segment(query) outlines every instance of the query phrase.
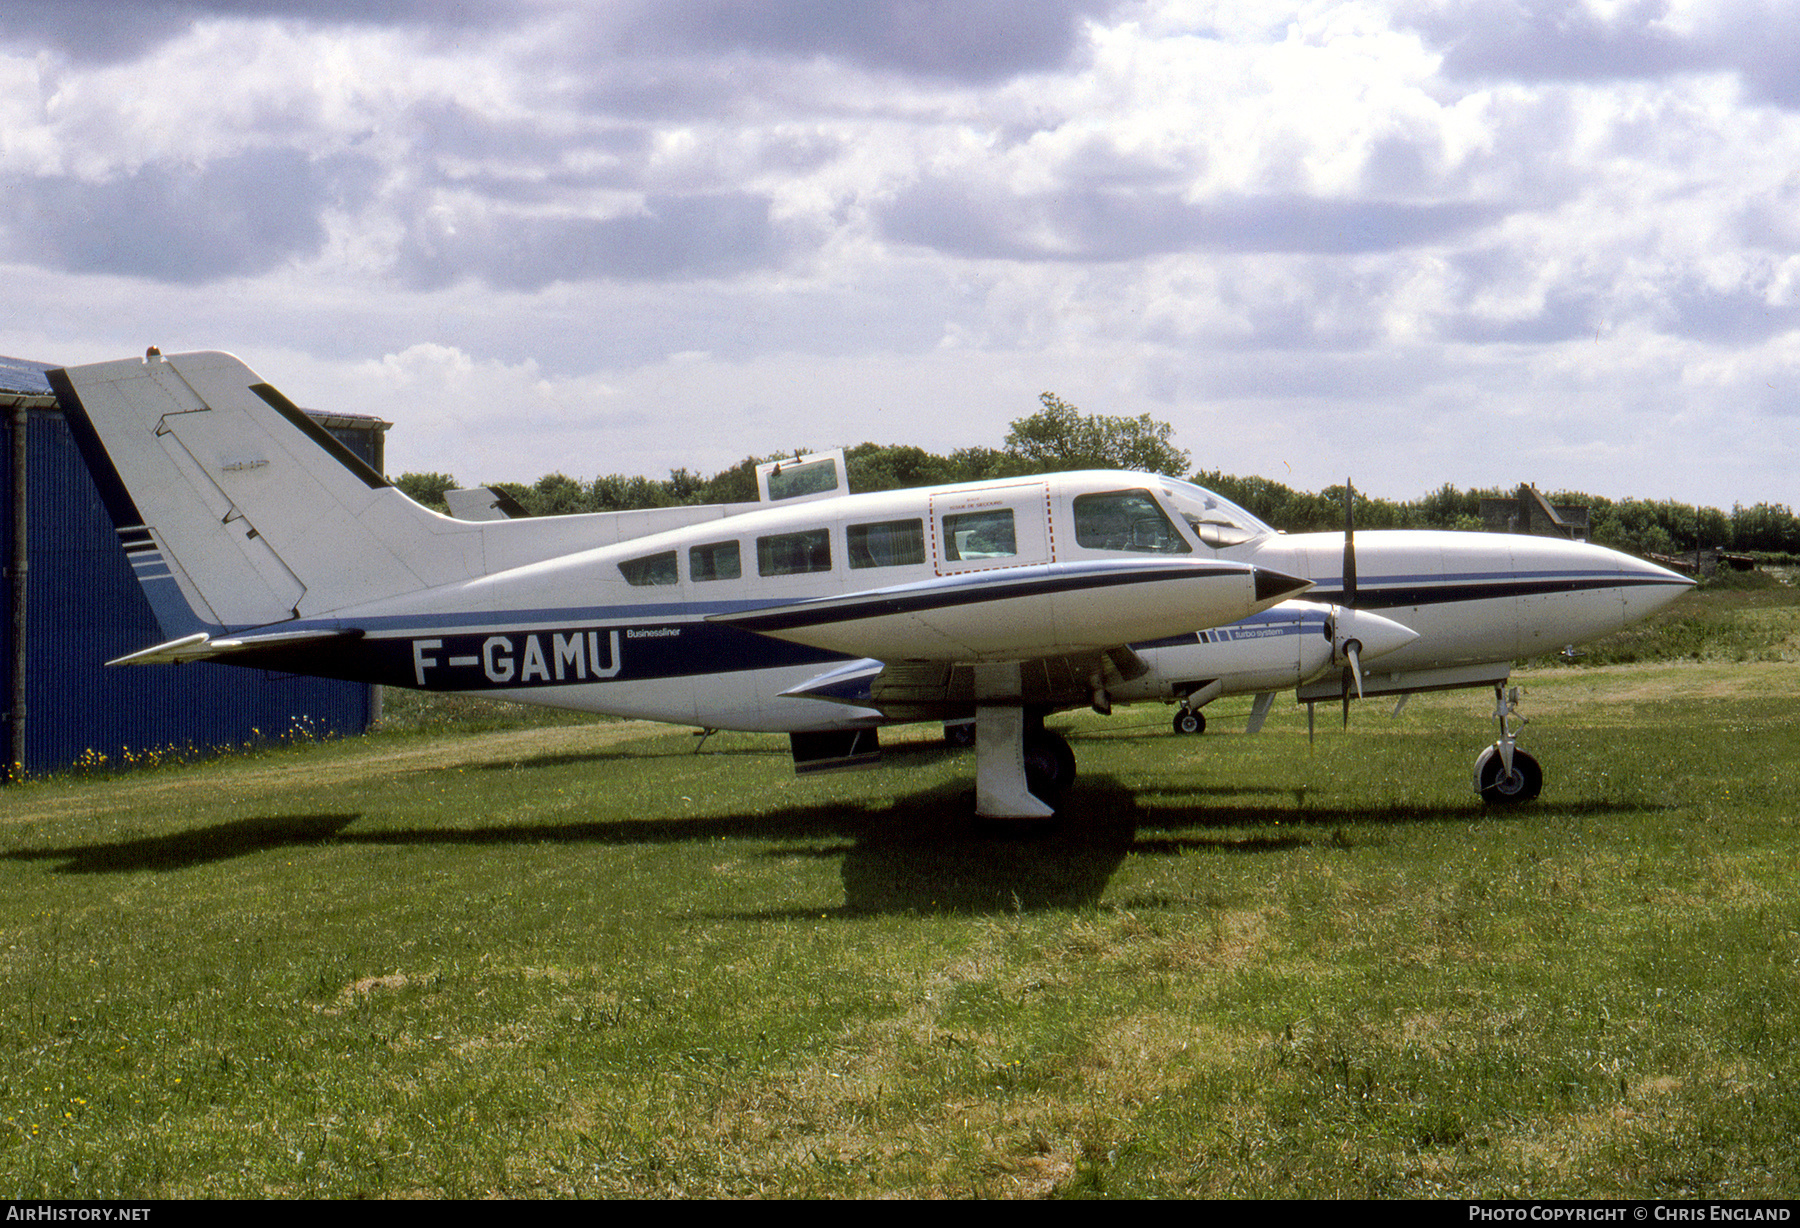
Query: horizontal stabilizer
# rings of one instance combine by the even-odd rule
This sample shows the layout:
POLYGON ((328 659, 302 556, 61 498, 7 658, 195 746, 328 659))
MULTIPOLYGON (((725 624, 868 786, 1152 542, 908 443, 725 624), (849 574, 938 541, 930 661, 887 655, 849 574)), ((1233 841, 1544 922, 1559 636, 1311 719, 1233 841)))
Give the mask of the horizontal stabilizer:
POLYGON ((515 499, 504 491, 489 486, 465 489, 450 489, 443 492, 443 497, 453 517, 465 521, 495 521, 530 517, 530 513, 515 499))
POLYGON ((364 633, 359 629, 317 628, 297 631, 215 637, 199 632, 107 661, 107 666, 171 664, 215 659, 253 650, 280 648, 338 638, 358 638, 364 633))

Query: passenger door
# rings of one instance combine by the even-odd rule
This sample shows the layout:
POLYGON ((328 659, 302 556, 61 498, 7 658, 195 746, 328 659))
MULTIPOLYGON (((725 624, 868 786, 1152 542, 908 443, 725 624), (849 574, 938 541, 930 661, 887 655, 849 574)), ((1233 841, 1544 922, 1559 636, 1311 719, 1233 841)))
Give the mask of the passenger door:
POLYGON ((929 551, 937 575, 954 575, 1055 562, 1055 545, 1047 483, 1028 481, 932 494, 929 551))

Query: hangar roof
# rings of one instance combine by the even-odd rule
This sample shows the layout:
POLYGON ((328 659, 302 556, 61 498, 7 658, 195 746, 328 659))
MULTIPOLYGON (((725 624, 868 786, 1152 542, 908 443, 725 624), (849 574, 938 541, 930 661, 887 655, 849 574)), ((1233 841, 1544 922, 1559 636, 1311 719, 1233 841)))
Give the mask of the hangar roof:
POLYGON ((48 397, 54 395, 44 373, 58 365, 0 356, 0 403, 13 404, 20 395, 31 397, 48 397))

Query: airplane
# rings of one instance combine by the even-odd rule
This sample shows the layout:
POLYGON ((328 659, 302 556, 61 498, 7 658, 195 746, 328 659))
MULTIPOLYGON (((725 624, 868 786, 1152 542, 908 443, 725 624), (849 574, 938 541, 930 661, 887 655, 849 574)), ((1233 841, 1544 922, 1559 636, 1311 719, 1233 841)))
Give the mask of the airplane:
MULTIPOLYGON (((153 347, 143 358, 58 369, 48 375, 166 640, 108 664, 146 665, 200 660, 429 690, 480 692, 498 698, 720 729, 787 732, 797 772, 873 765, 882 725, 974 715, 977 816, 1030 822, 1055 816, 1076 770, 1072 750, 1042 722, 1049 711, 1175 696, 1191 711, 1232 684, 1312 686, 1329 695, 1483 684, 1538 642, 1578 643, 1640 618, 1690 585, 1684 578, 1596 546, 1492 535, 1364 533, 1376 566, 1358 585, 1349 535, 1281 535, 1202 487, 1154 475, 1094 470, 852 496, 841 452, 760 465, 758 502, 525 519, 462 520, 425 510, 348 452, 235 356, 216 352, 164 355, 153 347)), ((1524 791, 1504 716, 1501 742, 1488 749, 1514 795, 1524 791)))

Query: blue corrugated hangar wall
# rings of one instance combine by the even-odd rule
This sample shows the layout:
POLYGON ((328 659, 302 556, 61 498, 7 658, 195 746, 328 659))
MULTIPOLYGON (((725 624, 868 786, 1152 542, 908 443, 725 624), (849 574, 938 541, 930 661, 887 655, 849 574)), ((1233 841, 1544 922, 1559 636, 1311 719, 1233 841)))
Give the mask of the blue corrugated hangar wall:
MULTIPOLYGON (((107 669, 103 662, 164 639, 127 562, 104 507, 43 374, 48 365, 0 358, 0 417, 4 417, 5 498, 0 500, 0 557, 5 563, 6 652, 0 662, 0 704, 6 711, 5 755, 15 754, 11 726, 15 675, 13 466, 17 410, 26 410, 27 529, 24 771, 28 774, 56 772, 103 754, 109 767, 150 751, 205 750, 279 738, 301 729, 314 735, 362 733, 368 726, 375 694, 367 685, 314 679, 204 663, 107 669)), ((379 468, 376 431, 333 431, 379 468)))

